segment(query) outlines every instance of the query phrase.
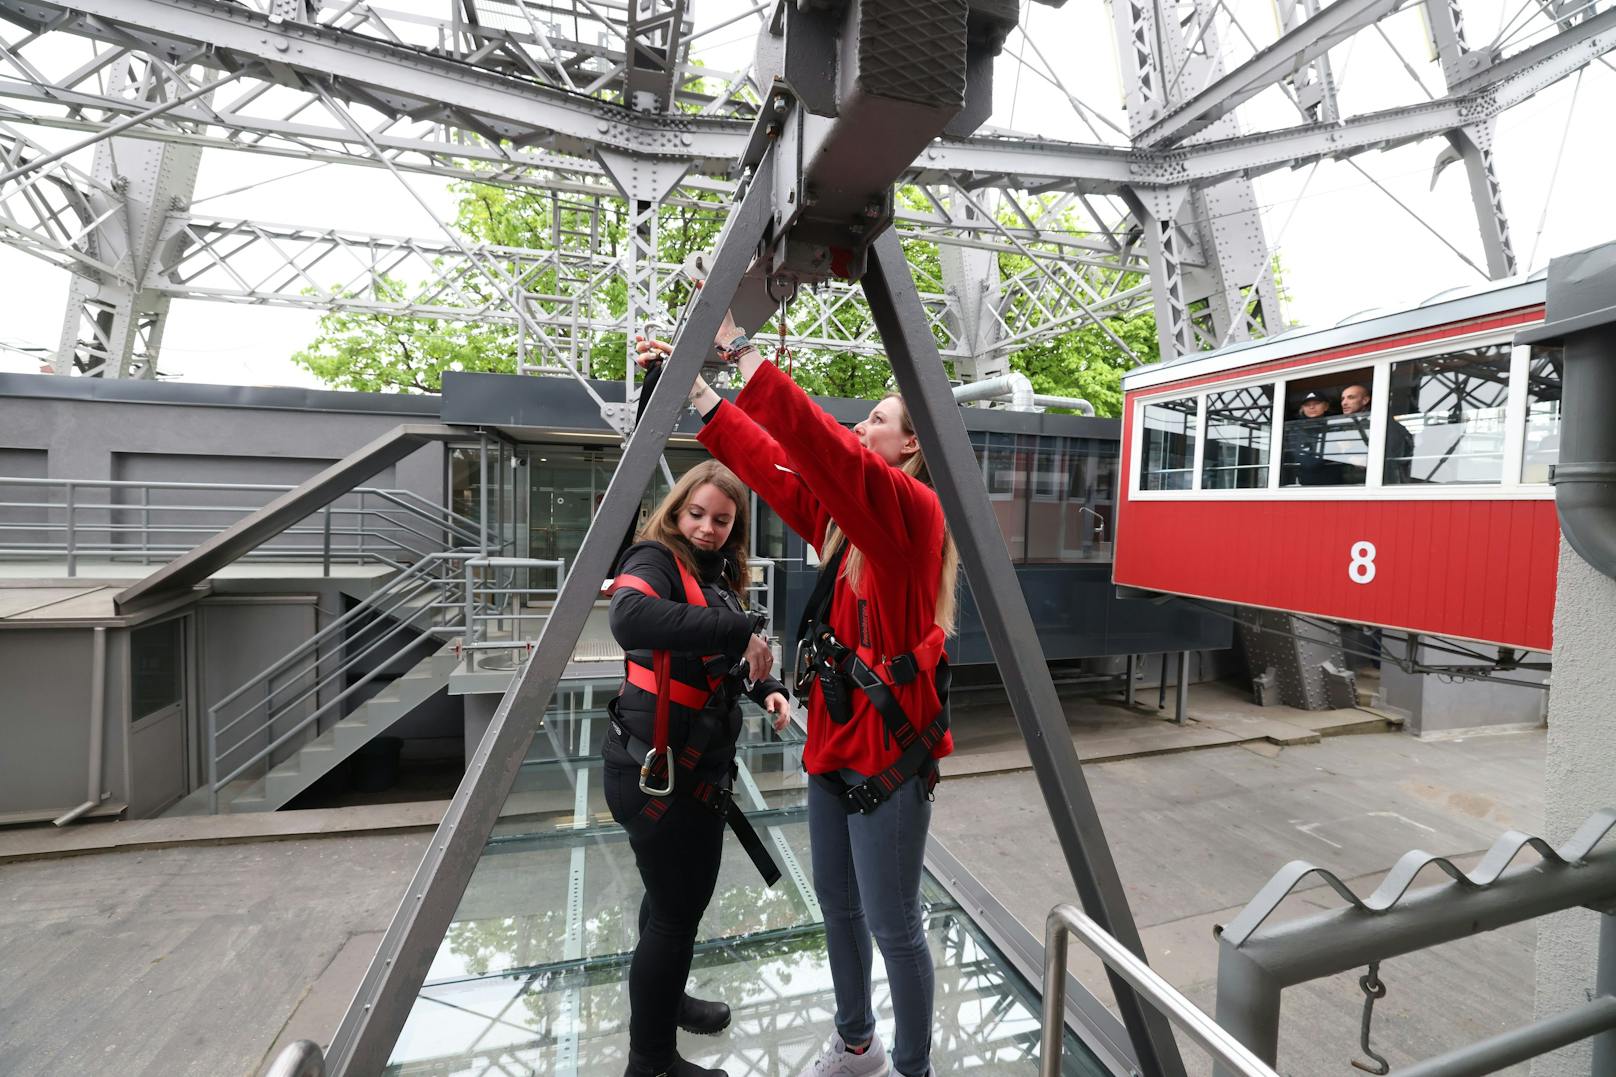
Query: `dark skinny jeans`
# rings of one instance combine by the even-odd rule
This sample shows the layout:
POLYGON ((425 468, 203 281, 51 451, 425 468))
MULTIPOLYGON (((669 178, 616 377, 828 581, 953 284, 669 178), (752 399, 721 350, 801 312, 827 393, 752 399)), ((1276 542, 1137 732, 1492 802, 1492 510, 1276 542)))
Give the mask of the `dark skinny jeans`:
POLYGON ((717 883, 723 843, 724 823, 718 815, 686 795, 675 795, 660 820, 651 823, 639 816, 648 799, 638 788, 639 767, 608 749, 603 770, 605 799, 614 818, 626 829, 646 891, 640 907, 640 936, 632 958, 629 979, 631 1050, 662 1065, 676 1051, 677 1019, 689 974, 698 927, 717 883))

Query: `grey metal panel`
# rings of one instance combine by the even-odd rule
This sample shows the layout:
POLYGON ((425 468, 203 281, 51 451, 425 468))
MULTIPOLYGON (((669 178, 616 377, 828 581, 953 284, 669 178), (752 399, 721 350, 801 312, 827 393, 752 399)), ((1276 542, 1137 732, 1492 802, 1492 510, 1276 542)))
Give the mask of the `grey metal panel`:
POLYGON ((452 427, 436 424, 403 424, 345 457, 287 493, 208 540, 119 595, 115 605, 123 613, 189 590, 240 556, 349 491, 384 468, 403 459, 428 442, 449 440, 458 434, 452 427))
POLYGON ((81 401, 148 403, 169 405, 359 413, 438 418, 442 399, 437 395, 417 394, 354 392, 277 387, 218 385, 190 382, 153 382, 68 378, 45 375, 0 373, 0 398, 24 398, 81 401))

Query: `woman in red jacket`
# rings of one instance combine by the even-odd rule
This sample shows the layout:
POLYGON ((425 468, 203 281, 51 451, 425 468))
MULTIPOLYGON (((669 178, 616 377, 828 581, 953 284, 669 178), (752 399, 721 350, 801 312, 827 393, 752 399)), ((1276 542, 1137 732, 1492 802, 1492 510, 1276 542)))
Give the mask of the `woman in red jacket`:
MULTIPOLYGON (((820 552, 822 581, 805 621, 811 680, 805 768, 810 775, 809 812, 814 886, 823 911, 837 1007, 835 1036, 810 1071, 816 1077, 877 1077, 894 1070, 903 1077, 929 1075, 934 977, 920 906, 921 874, 937 761, 953 750, 946 723, 944 642, 953 629, 957 557, 905 406, 896 394, 881 400, 852 432, 841 426, 750 344, 727 315, 716 342, 722 355, 738 363, 746 387, 730 405, 698 378, 690 402, 706 422, 699 440, 820 552), (871 996, 872 933, 883 954, 894 1009, 895 1037, 890 1060, 876 1033, 871 996)), ((640 342, 645 360, 659 359, 672 349, 661 341, 640 342)))

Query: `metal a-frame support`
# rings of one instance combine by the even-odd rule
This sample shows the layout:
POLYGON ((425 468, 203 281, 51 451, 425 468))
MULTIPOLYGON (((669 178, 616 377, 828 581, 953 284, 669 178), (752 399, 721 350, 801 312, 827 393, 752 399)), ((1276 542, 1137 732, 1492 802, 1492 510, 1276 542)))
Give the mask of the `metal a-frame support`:
MULTIPOLYGON (((534 734, 536 721, 548 706, 614 555, 721 321, 773 218, 777 152, 771 150, 760 163, 741 203, 726 223, 706 285, 695 302, 661 378, 632 436, 529 662, 506 693, 330 1047, 330 1067, 339 1076, 382 1072, 534 734)), ((875 242, 863 286, 928 460, 966 571, 1085 911, 1141 957, 1141 944, 1024 598, 998 529, 988 495, 896 233, 889 228, 875 242)), ((1142 1072, 1153 1077, 1181 1077, 1184 1069, 1165 1018, 1143 1005, 1127 984, 1114 977, 1111 983, 1142 1072)))

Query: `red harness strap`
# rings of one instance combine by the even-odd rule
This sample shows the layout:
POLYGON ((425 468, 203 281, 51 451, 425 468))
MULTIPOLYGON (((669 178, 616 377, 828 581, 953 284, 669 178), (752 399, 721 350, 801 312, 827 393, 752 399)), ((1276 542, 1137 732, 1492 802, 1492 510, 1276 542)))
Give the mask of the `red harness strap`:
MULTIPOLYGON (((668 745, 670 701, 700 713, 722 682, 722 677, 708 676, 705 686, 693 685, 673 678, 671 672, 671 651, 657 650, 653 652, 653 668, 649 670, 625 657, 625 681, 655 695, 656 700, 653 746, 660 767, 668 745)), ((631 574, 619 574, 603 592, 609 596, 625 588, 656 598, 662 597, 647 581, 631 574)), ((698 581, 677 557, 673 557, 685 592, 685 601, 693 606, 706 607, 707 603, 698 581)), ((690 759, 688 767, 693 768, 698 759, 690 759)), ((704 663, 714 656, 703 656, 704 663)))

